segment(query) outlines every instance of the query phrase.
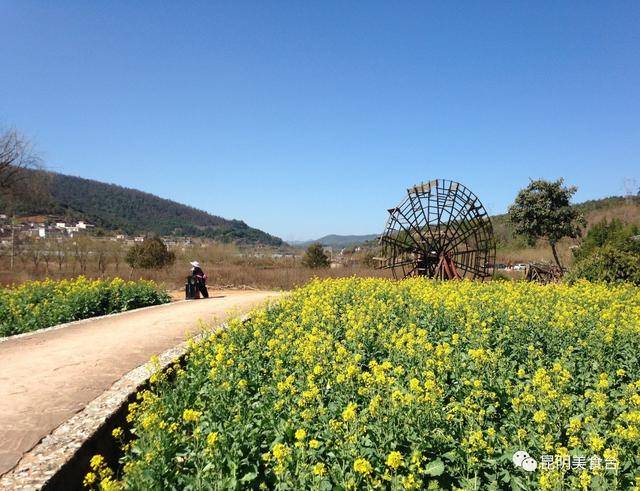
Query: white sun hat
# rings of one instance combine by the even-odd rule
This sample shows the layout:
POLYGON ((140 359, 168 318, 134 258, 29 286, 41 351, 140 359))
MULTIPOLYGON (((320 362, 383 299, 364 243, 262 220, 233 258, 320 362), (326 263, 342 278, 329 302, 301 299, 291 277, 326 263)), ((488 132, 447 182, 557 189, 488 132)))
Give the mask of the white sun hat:
POLYGON ((197 261, 193 261, 189 263, 191 264, 191 265, 195 267, 201 267, 199 262, 197 261))

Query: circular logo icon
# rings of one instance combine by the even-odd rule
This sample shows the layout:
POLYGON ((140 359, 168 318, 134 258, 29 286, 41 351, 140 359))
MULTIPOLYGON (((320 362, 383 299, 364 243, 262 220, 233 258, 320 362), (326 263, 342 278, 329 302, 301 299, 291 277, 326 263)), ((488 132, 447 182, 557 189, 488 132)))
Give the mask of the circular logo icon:
POLYGON ((527 457, 522 461, 521 466, 524 470, 528 472, 532 472, 536 470, 538 465, 536 460, 530 457, 527 457))
POLYGON ((521 467, 524 460, 531 457, 529 455, 526 451, 519 451, 515 452, 512 458, 513 464, 517 467, 521 467))

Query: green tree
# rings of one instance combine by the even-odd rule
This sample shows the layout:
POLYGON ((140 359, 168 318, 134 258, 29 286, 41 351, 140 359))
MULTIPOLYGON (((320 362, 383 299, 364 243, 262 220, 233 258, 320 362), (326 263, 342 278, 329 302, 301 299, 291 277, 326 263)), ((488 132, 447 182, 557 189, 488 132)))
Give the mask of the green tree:
POLYGON ((307 267, 315 269, 318 268, 324 268, 329 267, 330 263, 329 257, 325 253, 321 244, 315 243, 309 246, 306 251, 304 255, 302 260, 302 264, 307 267))
POLYGON ((168 250, 166 246, 159 237, 146 238, 142 243, 132 245, 127 254, 125 260, 127 264, 131 267, 130 277, 135 269, 160 269, 172 265, 175 261, 175 253, 168 250))
POLYGON ((564 187, 562 178, 555 181, 537 180, 533 181, 518 193, 514 204, 510 207, 508 212, 510 220, 513 224, 515 233, 524 237, 529 245, 533 246, 541 239, 547 240, 551 248, 555 261, 559 267, 562 267, 557 251, 557 244, 563 237, 578 238, 585 224, 585 220, 579 210, 570 205, 571 198, 577 190, 576 186, 564 187))

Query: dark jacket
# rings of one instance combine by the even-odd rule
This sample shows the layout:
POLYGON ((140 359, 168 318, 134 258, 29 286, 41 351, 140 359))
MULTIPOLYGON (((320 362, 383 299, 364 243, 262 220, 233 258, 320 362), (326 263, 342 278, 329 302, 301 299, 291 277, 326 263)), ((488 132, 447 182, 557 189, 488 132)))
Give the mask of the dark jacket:
POLYGON ((207 278, 205 274, 201 268, 199 267, 193 267, 191 271, 191 274, 197 278, 197 279, 203 283, 205 283, 207 278))

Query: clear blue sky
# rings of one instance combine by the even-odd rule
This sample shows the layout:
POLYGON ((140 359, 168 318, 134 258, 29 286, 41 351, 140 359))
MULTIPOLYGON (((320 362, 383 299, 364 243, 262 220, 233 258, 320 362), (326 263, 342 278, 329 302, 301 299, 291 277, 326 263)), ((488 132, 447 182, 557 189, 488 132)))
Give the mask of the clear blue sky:
POLYGON ((0 0, 0 125, 16 127, 33 139, 50 169, 141 189, 230 218, 236 218, 288 240, 313 238, 329 233, 380 233, 387 212, 413 183, 440 177, 457 179, 477 193, 491 213, 503 212, 530 178, 564 178, 579 187, 577 201, 624 193, 624 178, 640 178, 640 2, 329 2, 153 2, 0 0))

